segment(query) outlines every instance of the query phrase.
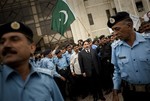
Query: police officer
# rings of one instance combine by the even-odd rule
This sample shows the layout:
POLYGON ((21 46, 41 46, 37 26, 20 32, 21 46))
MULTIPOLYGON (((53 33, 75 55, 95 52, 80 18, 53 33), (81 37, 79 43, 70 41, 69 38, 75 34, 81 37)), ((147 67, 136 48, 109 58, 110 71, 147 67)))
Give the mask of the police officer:
POLYGON ((0 56, 2 56, 2 60, 3 64, 0 68, 0 101, 51 101, 64 101, 62 96, 57 86, 50 73, 45 69, 40 69, 33 67, 33 65, 29 63, 29 59, 31 54, 33 54, 36 48, 34 43, 33 42, 33 33, 31 29, 22 23, 20 22, 15 21, 13 22, 7 23, 1 26, 0 27, 0 56))
POLYGON ((70 58, 71 56, 74 52, 72 48, 71 44, 67 44, 66 47, 66 52, 64 53, 66 57, 68 64, 70 64, 70 58))
POLYGON ((65 80, 65 78, 59 74, 58 73, 56 70, 56 67, 54 63, 52 52, 51 50, 46 50, 44 53, 44 55, 45 57, 41 59, 41 63, 40 66, 41 68, 45 68, 49 69, 53 72, 53 76, 56 77, 57 77, 63 80, 64 82, 65 80))
POLYGON ((107 24, 109 28, 113 28, 111 29, 113 30, 115 35, 121 40, 117 42, 118 43, 112 45, 112 59, 111 61, 114 65, 113 84, 114 82, 113 101, 118 101, 118 95, 117 91, 119 90, 121 83, 122 80, 123 84, 123 90, 122 94, 124 99, 124 101, 150 101, 150 93, 149 89, 150 83, 150 42, 150 36, 143 36, 137 32, 135 32, 133 26, 133 22, 128 13, 126 12, 119 12, 114 16, 110 17, 110 18, 107 24))
POLYGON ((55 52, 56 56, 54 62, 55 60, 55 64, 59 74, 65 78, 67 80, 63 81, 59 79, 56 79, 56 81, 61 92, 64 98, 65 99, 66 99, 68 90, 67 87, 68 83, 67 85, 69 79, 70 69, 69 65, 67 61, 66 55, 64 53, 63 55, 60 49, 57 49, 55 52))

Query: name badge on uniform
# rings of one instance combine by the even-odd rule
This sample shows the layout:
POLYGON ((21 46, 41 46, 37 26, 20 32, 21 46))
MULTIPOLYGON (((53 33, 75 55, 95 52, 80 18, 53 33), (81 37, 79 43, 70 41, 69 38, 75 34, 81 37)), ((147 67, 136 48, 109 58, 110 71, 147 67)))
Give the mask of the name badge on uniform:
POLYGON ((119 56, 119 59, 126 59, 126 56, 119 56))

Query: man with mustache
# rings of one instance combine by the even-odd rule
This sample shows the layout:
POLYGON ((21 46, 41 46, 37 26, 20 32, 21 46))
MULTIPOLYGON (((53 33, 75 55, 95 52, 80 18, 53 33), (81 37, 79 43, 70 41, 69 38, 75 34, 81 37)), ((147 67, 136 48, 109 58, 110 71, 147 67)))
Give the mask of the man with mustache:
POLYGON ((33 33, 31 29, 27 26, 24 24, 20 22, 14 21, 0 26, 0 55, 2 58, 2 63, 3 63, 0 67, 0 101, 51 101, 64 101, 60 92, 55 82, 52 77, 52 72, 49 70, 36 67, 31 63, 29 63, 29 59, 31 55, 32 54, 33 54, 36 48, 34 43, 33 40, 33 33))
POLYGON ((88 39, 84 41, 83 42, 83 47, 84 49, 79 52, 78 57, 79 64, 83 78, 84 82, 84 84, 83 84, 85 88, 84 87, 84 92, 87 93, 87 92, 92 94, 93 98, 93 101, 98 101, 99 98, 101 101, 105 101, 106 100, 104 96, 103 95, 100 82, 101 82, 101 69, 100 64, 98 58, 98 56, 95 50, 91 48, 89 39, 88 39))
POLYGON ((132 20, 127 12, 119 12, 114 16, 110 17, 110 18, 107 24, 109 28, 110 28, 114 31, 113 34, 114 34, 121 40, 116 43, 112 44, 112 57, 111 61, 114 66, 113 80, 114 86, 113 97, 113 101, 119 101, 118 96, 118 91, 121 86, 121 81, 123 90, 122 93, 124 100, 125 101, 150 101, 150 36, 145 36, 139 33, 134 31, 133 25, 133 21, 132 20))

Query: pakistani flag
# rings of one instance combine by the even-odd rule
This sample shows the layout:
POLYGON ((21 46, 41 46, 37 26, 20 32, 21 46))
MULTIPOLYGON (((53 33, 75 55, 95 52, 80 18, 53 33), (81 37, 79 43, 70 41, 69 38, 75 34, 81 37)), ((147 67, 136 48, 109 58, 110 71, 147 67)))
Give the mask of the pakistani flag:
POLYGON ((57 2, 53 10, 52 14, 52 18, 51 29, 58 32, 62 35, 64 35, 64 33, 70 25, 75 19, 75 18, 72 12, 69 7, 65 1, 66 0, 57 0, 57 2))

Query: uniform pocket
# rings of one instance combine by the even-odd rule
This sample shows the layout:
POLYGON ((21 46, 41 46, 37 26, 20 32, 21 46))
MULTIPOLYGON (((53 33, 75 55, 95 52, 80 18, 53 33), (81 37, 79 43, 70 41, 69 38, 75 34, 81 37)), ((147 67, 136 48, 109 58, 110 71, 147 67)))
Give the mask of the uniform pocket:
POLYGON ((121 59, 118 61, 118 65, 119 67, 121 72, 125 71, 127 68, 125 68, 129 66, 127 66, 129 61, 128 59, 121 59))
POLYGON ((139 57, 140 61, 145 62, 150 62, 150 57, 140 57, 140 59, 139 57))
POLYGON ((128 63, 130 61, 127 59, 121 59, 121 62, 124 64, 128 63))
POLYGON ((122 64, 124 64, 128 63, 128 60, 126 55, 119 54, 118 57, 118 62, 122 64))
POLYGON ((143 68, 148 69, 150 69, 150 57, 148 56, 144 57, 140 57, 139 59, 141 64, 142 64, 143 68))
POLYGON ((130 61, 127 59, 121 59, 117 62, 120 63, 118 64, 122 66, 128 63, 130 61))
POLYGON ((33 98, 30 98, 31 101, 53 101, 51 97, 52 96, 44 95, 46 96, 42 95, 44 96, 37 96, 33 98))

